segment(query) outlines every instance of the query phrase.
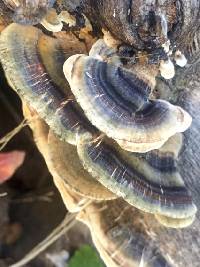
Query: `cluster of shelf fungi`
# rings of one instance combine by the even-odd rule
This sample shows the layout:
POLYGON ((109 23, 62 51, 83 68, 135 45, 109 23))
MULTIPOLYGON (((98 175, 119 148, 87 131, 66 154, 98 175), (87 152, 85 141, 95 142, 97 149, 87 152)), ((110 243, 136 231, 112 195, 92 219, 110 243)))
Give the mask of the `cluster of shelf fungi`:
POLYGON ((199 15, 196 9, 199 5, 199 1, 187 4, 180 1, 163 1, 159 4, 140 1, 94 1, 18 1, 4 0, 0 5, 0 59, 10 86, 17 92, 23 103, 24 116, 28 119, 38 147, 44 157, 65 204, 70 212, 79 212, 76 218, 87 224, 90 229, 93 240, 107 266, 137 266, 142 260, 147 262, 147 266, 185 266, 187 259, 177 254, 176 247, 181 238, 181 231, 173 228, 190 228, 195 219, 198 206, 191 191, 185 183, 189 177, 185 178, 179 163, 179 155, 190 141, 183 133, 191 126, 193 114, 184 109, 191 98, 182 97, 180 101, 175 89, 165 90, 166 83, 182 71, 188 61, 191 68, 198 54, 199 34, 199 15), (183 16, 186 12, 194 16, 187 15, 183 22, 183 16), (160 77, 160 88, 155 77, 160 77), (174 233, 177 240, 171 240, 174 233), (93 201, 86 206, 88 199, 93 201))

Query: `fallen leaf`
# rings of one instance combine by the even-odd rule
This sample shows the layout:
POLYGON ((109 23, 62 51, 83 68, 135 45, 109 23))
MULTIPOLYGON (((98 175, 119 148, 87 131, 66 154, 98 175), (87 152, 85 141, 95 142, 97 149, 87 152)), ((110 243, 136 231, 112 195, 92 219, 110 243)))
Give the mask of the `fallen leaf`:
POLYGON ((101 260, 94 248, 93 248, 88 245, 85 245, 80 248, 80 249, 76 251, 74 255, 70 260, 68 265, 66 266, 71 267, 104 267, 104 265, 101 260))
POLYGON ((21 166, 24 160, 25 156, 25 152, 21 151, 12 151, 10 152, 4 152, 0 153, 0 184, 1 184, 11 178, 17 169, 18 168, 21 166))

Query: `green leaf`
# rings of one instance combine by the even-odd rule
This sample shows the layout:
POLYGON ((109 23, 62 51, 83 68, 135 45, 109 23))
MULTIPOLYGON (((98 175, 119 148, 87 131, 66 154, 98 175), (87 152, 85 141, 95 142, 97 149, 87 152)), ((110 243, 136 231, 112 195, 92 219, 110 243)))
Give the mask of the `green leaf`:
POLYGON ((70 260, 68 266, 69 267, 104 267, 104 265, 99 257, 97 253, 93 248, 88 245, 85 245, 80 248, 80 249, 76 251, 74 255, 70 260))

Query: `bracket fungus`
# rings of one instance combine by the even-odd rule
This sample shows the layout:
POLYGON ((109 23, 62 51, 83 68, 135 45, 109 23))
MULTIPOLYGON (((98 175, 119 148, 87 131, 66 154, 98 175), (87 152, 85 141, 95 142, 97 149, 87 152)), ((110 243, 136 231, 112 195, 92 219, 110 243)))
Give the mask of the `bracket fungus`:
MULTIPOLYGON (((130 204, 142 210, 150 213, 159 214, 169 217, 180 219, 191 217, 196 214, 196 207, 193 203, 191 195, 186 188, 182 179, 177 170, 175 157, 173 153, 167 152, 156 153, 151 152, 144 158, 116 147, 103 140, 96 142, 89 135, 80 135, 77 146, 79 156, 89 173, 106 187, 120 197, 122 197, 130 204)), ((168 147, 168 143, 172 141, 170 139, 166 145, 168 147)))
POLYGON ((136 210, 132 207, 127 205, 122 199, 98 203, 93 203, 87 207, 86 206, 85 212, 80 213, 77 218, 86 224, 87 224, 92 234, 92 238, 94 243, 98 249, 101 257, 103 258, 107 266, 112 267, 124 266, 129 267, 143 266, 154 267, 169 267, 173 266, 166 256, 155 242, 155 236, 147 235, 149 226, 145 224, 147 221, 155 223, 152 217, 142 214, 138 215, 136 210))
POLYGON ((84 196, 88 198, 99 200, 107 200, 117 198, 117 196, 112 193, 104 187, 89 174, 83 167, 78 156, 76 147, 65 142, 60 140, 52 131, 46 123, 38 116, 37 112, 32 110, 30 107, 23 103, 23 113, 26 118, 29 122, 29 125, 33 131, 34 135, 34 139, 41 153, 45 156, 45 160, 53 176, 62 182, 64 187, 80 196, 84 196))
POLYGON ((74 100, 73 96, 62 72, 62 65, 65 59, 70 56, 70 53, 85 51, 85 46, 81 42, 79 47, 73 45, 78 42, 76 37, 72 35, 66 36, 64 40, 52 38, 45 35, 35 27, 16 24, 11 24, 3 31, 0 37, 0 58, 6 71, 6 75, 9 82, 13 88, 26 102, 30 104, 47 123, 61 138, 70 143, 76 144, 76 133, 80 131, 95 131, 81 112, 80 109, 74 100))
POLYGON ((90 175, 83 167, 80 161, 75 147, 65 142, 60 141, 58 137, 57 137, 50 131, 48 135, 48 141, 49 161, 51 161, 51 168, 52 172, 56 173, 56 175, 62 179, 68 188, 78 194, 84 196, 88 198, 99 200, 107 200, 112 199, 118 197, 114 194, 113 194, 92 177, 90 175))
POLYGON ((100 133, 95 127, 119 143, 123 149, 138 152, 144 152, 161 147, 167 140, 177 132, 185 131, 191 123, 191 116, 181 108, 163 100, 157 100, 148 98, 152 91, 152 84, 148 85, 148 79, 143 80, 139 74, 122 67, 118 60, 112 60, 116 57, 116 50, 106 47, 105 43, 99 40, 92 48, 89 56, 83 55, 79 51, 85 53, 85 47, 81 45, 72 49, 71 46, 77 41, 70 35, 69 39, 52 38, 45 35, 35 27, 16 24, 11 24, 2 33, 0 39, 0 57, 6 72, 7 78, 11 85, 19 94, 47 123, 54 132, 64 141, 77 146, 78 152, 77 156, 75 149, 69 145, 55 141, 49 152, 52 158, 52 163, 61 162, 57 164, 52 164, 51 170, 64 179, 71 189, 83 195, 104 199, 113 198, 112 194, 97 183, 94 178, 100 181, 103 185, 117 195, 122 197, 131 204, 145 211, 166 217, 185 219, 194 216, 196 209, 188 192, 174 165, 175 160, 173 156, 169 158, 153 158, 153 153, 147 160, 109 144, 96 138, 100 133), (78 154, 84 166, 95 178, 89 177, 84 170, 80 169, 81 174, 73 174, 75 166, 65 174, 65 165, 61 157, 67 158, 69 154, 76 156, 76 164, 78 164, 78 154), (88 191, 87 185, 80 189, 72 181, 75 176, 85 177, 86 184, 91 182, 97 189, 94 194, 88 191), (57 160, 54 150, 56 146, 60 149, 57 160), (67 84, 62 71, 63 62, 64 73, 68 80, 69 84, 67 84), (158 164, 151 167, 150 161, 154 161, 158 164), (97 59, 98 55, 103 59, 97 59), (76 55, 70 57, 71 53, 76 55), (65 45, 66 40, 70 41, 65 45))
POLYGON ((92 57, 83 55, 75 55, 68 58, 64 64, 63 69, 72 91, 85 114, 92 124, 118 142, 123 149, 135 152, 144 152, 161 147, 169 138, 176 133, 185 131, 191 124, 191 116, 181 108, 173 105, 166 101, 162 100, 150 100, 149 96, 151 89, 146 82, 139 78, 137 74, 116 65, 102 61, 92 57))
POLYGON ((52 8, 47 12, 47 13, 45 17, 42 19, 40 23, 48 30, 52 32, 60 32, 62 30, 63 26, 63 25, 57 14, 56 10, 52 8))
POLYGON ((184 53, 183 55, 179 50, 175 52, 175 61, 178 66, 183 67, 187 64, 187 60, 185 56, 184 57, 184 53))
MULTIPOLYGON (((200 189, 191 190, 194 179, 193 170, 184 170, 183 161, 179 169, 180 155, 182 149, 181 158, 196 164, 195 174, 199 173, 199 161, 194 154, 194 160, 187 157, 199 146, 195 139, 191 141, 195 144, 188 153, 184 145, 189 143, 190 130, 183 134, 192 123, 191 113, 194 119, 192 136, 198 132, 199 124, 198 105, 192 106, 199 97, 199 93, 192 93, 196 83, 182 81, 179 89, 174 70, 178 73, 182 70, 176 66, 184 67, 188 61, 188 65, 181 71, 185 73, 193 68, 191 59, 195 50, 195 68, 199 57, 199 44, 198 1, 150 1, 131 1, 111 0, 97 1, 85 0, 81 1, 27 0, 4 0, 0 6, 0 60, 9 84, 21 98, 24 106, 24 117, 31 118, 31 112, 38 117, 29 121, 34 134, 36 144, 43 155, 66 206, 72 212, 79 212, 76 218, 87 224, 91 231, 93 240, 106 264, 110 267, 131 266, 175 266, 168 256, 176 258, 177 244, 173 247, 174 228, 183 228, 192 224, 195 218, 200 219, 196 215, 200 189), (158 75, 159 71, 162 77, 173 80, 165 83, 169 87, 166 92, 164 87, 156 94, 156 77, 164 82, 158 75), (181 42, 189 31, 188 42, 181 42), (151 259, 145 254, 147 246, 151 259)), ((176 231, 177 240, 186 240, 182 231, 176 231)))
POLYGON ((67 11, 62 11, 59 15, 54 8, 50 8, 52 9, 49 9, 46 15, 40 22, 43 26, 45 28, 49 31, 52 32, 59 32, 62 30, 63 26, 63 22, 69 25, 69 27, 75 26, 76 25, 76 21, 74 17, 67 11))
POLYGON ((175 74, 175 70, 174 65, 170 59, 169 59, 165 61, 163 60, 161 60, 159 69, 162 77, 166 78, 164 79, 169 79, 173 78, 175 74))

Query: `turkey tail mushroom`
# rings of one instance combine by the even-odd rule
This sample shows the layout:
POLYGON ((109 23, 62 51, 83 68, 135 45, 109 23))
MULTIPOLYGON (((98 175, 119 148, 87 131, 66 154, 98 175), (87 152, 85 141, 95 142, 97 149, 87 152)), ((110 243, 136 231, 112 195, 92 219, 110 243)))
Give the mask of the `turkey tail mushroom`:
MULTIPOLYGON (((91 174, 95 178, 110 190, 119 196, 124 198, 127 202, 141 210, 151 213, 158 214, 169 217, 180 219, 187 219, 196 214, 196 207, 193 203, 191 195, 186 188, 182 179, 177 169, 176 163, 175 154, 170 152, 152 152, 145 158, 142 154, 140 155, 127 152, 112 144, 106 140, 95 142, 91 136, 85 135, 79 136, 77 149, 84 166, 91 174)), ((169 140, 167 146, 171 147, 169 144, 172 140, 169 140)))
POLYGON ((120 146, 126 150, 136 152, 146 152, 161 147, 168 139, 176 133, 185 131, 190 125, 192 120, 189 114, 179 107, 173 105, 166 101, 160 100, 150 100, 149 95, 151 92, 151 88, 146 81, 142 79, 139 75, 114 64, 108 63, 89 56, 81 55, 74 55, 67 59, 63 67, 64 73, 70 85, 72 91, 77 101, 85 112, 85 114, 92 124, 118 142, 120 146))
POLYGON ((67 143, 62 141, 51 131, 49 131, 48 140, 48 154, 50 165, 51 173, 55 173, 57 177, 59 177, 64 183, 71 191, 76 193, 79 195, 84 196, 88 198, 99 200, 107 200, 117 198, 117 196, 110 191, 105 187, 103 186, 88 173, 83 167, 78 156, 77 151, 75 147, 67 143))
POLYGON ((0 37, 0 59, 4 69, 7 78, 11 86, 31 107, 35 109, 57 135, 64 140, 72 144, 76 144, 76 133, 83 131, 95 131, 83 114, 79 107, 74 100, 73 96, 62 72, 62 66, 66 58, 75 53, 85 52, 85 45, 79 42, 73 34, 66 35, 62 38, 52 38, 45 35, 39 30, 32 26, 27 26, 16 24, 11 24, 3 31, 0 37))
POLYGON ((106 201, 99 203, 93 203, 86 207, 84 211, 77 216, 77 219, 82 221, 89 227, 93 241, 106 265, 110 267, 120 267, 124 266, 129 267, 143 266, 150 267, 172 267, 166 256, 160 251, 159 247, 154 240, 154 235, 151 236, 150 230, 145 224, 146 220, 155 222, 151 216, 138 211, 129 205, 121 199, 106 201))
POLYGON ((43 155, 47 164, 48 168, 55 179, 55 184, 58 180, 58 184, 65 189, 60 191, 66 190, 71 192, 72 196, 74 191, 79 196, 83 196, 90 199, 103 200, 107 200, 116 198, 118 197, 108 190, 92 177, 90 175, 83 167, 77 154, 76 147, 60 140, 51 130, 45 122, 37 116, 37 112, 34 111, 29 107, 23 103, 23 113, 25 117, 29 122, 29 125, 33 131, 34 139, 36 143, 38 148, 43 155))

